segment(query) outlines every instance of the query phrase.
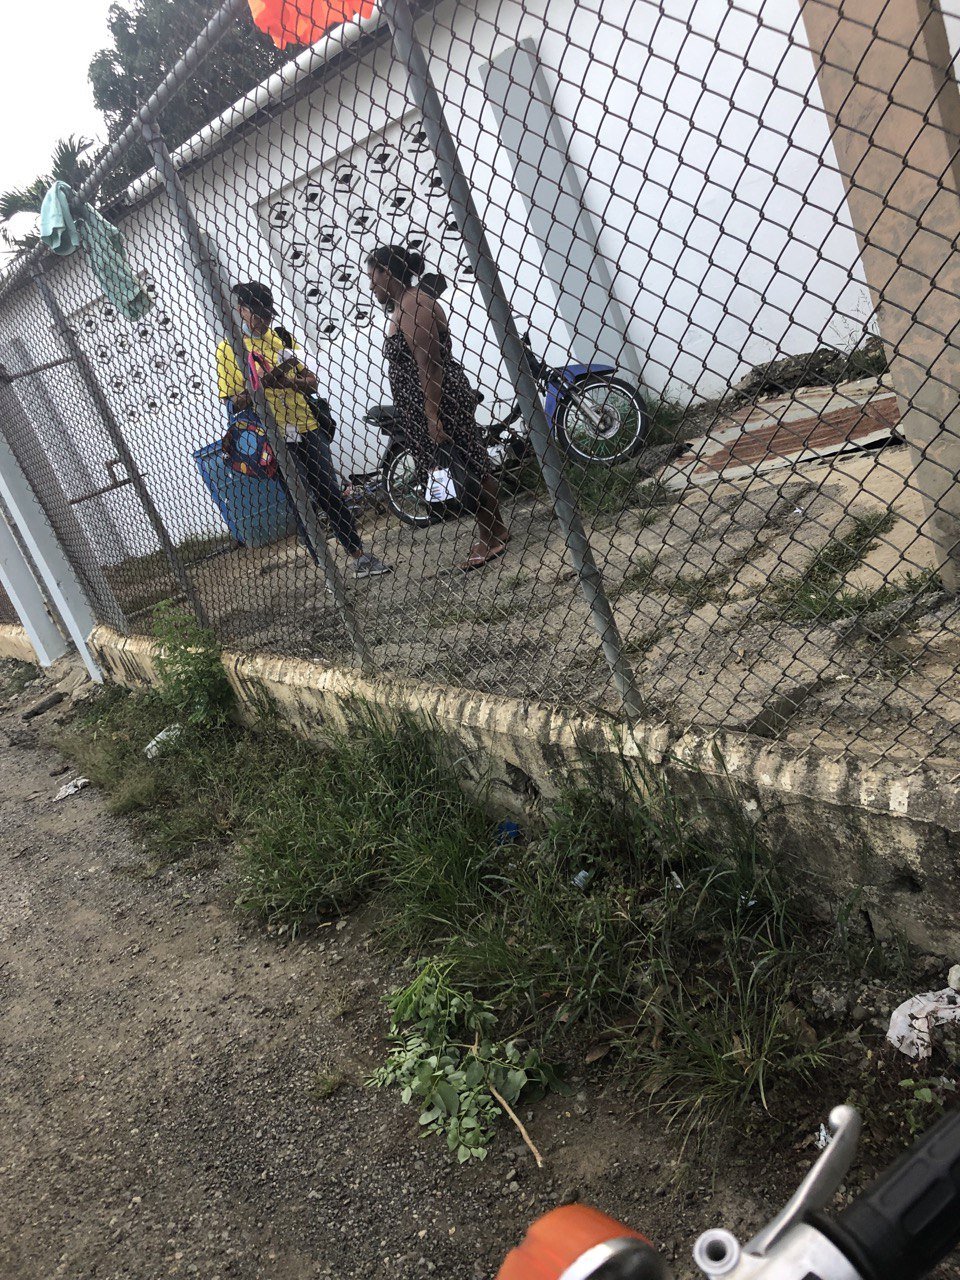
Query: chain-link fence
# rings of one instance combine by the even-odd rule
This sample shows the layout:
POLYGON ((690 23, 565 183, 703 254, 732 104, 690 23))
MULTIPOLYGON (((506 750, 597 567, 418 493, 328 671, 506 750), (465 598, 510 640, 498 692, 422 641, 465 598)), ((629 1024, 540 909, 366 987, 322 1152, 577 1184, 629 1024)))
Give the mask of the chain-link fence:
POLYGON ((18 616, 13 604, 4 588, 0 585, 0 625, 15 624, 18 622, 18 616))
MULTIPOLYGON (((125 134, 152 157, 153 168, 99 205, 120 235, 131 277, 115 261, 121 249, 75 198, 82 248, 68 256, 33 253, 0 297, 1 428, 103 621, 146 632, 158 601, 177 599, 214 628, 225 645, 305 656, 429 683, 781 737, 800 745, 923 761, 956 758, 960 637, 955 600, 960 458, 957 327, 960 311, 960 114, 953 20, 932 0, 683 0, 496 0, 432 5, 386 0, 369 16, 334 29, 170 154, 162 132, 178 77, 199 92, 217 87, 216 44, 209 31, 125 134)), ((251 20, 237 0, 219 10, 220 25, 251 20)), ((108 191, 119 153, 97 177, 108 191)))

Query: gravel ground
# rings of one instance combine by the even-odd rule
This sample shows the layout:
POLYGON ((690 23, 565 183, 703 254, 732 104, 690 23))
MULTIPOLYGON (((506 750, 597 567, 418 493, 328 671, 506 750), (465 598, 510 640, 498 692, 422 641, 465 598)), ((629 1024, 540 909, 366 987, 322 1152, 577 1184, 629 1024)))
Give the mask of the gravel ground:
POLYGON ((689 1248, 699 1229, 721 1223, 743 1233, 759 1225, 810 1161, 811 1151, 781 1147, 751 1168, 747 1140, 719 1157, 716 1170, 684 1162, 682 1139, 620 1094, 610 1062, 593 1067, 570 1098, 548 1098, 524 1115, 547 1163, 540 1171, 506 1122, 486 1163, 460 1168, 437 1140, 418 1140, 416 1114, 393 1093, 368 1090, 362 1080, 382 1054, 383 1011, 378 999, 392 981, 358 917, 332 926, 285 947, 233 912, 228 872, 172 870, 150 880, 137 873, 144 853, 128 825, 108 814, 103 797, 91 787, 59 803, 52 798, 69 773, 44 738, 56 737, 55 710, 25 726, 19 713, 45 691, 37 684, 17 695, 0 719, 0 1275, 9 1280, 189 1276, 298 1280, 302 1277, 493 1277, 503 1254, 537 1213, 578 1195, 643 1228, 688 1275, 689 1248))

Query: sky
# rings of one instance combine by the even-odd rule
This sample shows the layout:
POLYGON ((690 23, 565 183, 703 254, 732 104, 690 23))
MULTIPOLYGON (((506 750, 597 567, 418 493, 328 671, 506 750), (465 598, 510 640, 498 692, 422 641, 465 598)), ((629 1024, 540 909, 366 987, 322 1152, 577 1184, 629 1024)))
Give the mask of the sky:
POLYGON ((104 121, 94 107, 86 72, 93 53, 110 43, 106 16, 112 0, 42 0, 23 0, 16 4, 4 4, 4 38, 0 51, 0 118, 6 122, 4 139, 0 147, 0 192, 27 184, 46 169, 55 141, 71 134, 103 140, 106 132, 104 121), (42 28, 37 21, 40 8, 43 15, 42 28))

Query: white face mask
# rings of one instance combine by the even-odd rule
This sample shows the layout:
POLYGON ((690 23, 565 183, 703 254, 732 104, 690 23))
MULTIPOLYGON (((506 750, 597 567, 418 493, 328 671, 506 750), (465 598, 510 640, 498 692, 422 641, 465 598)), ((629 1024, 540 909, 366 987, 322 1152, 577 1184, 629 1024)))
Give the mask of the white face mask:
POLYGON ((245 321, 241 319, 240 326, 242 331, 244 335, 249 336, 253 336, 253 331, 250 325, 245 321))

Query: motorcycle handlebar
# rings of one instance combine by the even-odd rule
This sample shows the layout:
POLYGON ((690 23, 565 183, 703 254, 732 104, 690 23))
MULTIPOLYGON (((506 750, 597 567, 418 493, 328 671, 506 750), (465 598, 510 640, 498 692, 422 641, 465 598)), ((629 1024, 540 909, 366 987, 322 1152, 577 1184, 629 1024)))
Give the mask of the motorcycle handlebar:
POLYGON ((817 1218, 816 1225, 848 1258, 866 1280, 914 1280, 932 1270, 960 1241, 960 1110, 956 1110, 941 1119, 883 1175, 836 1219, 817 1218))

